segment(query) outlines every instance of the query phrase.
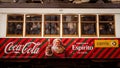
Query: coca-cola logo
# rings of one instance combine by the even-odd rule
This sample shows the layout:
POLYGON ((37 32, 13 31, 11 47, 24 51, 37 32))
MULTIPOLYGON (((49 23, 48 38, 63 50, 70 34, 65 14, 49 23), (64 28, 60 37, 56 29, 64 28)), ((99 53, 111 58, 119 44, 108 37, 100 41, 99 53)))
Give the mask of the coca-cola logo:
POLYGON ((37 43, 33 42, 29 42, 24 45, 18 44, 13 43, 15 42, 11 42, 7 44, 4 50, 5 53, 8 54, 14 53, 21 54, 38 54, 40 49, 39 46, 42 44, 38 42, 37 43))

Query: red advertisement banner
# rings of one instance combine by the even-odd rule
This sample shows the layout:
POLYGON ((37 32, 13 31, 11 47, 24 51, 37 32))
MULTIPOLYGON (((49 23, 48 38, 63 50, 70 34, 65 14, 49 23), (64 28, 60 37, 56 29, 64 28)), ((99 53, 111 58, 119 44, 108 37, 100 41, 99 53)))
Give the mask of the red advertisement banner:
POLYGON ((96 58, 102 58, 106 59, 109 58, 107 59, 119 58, 120 60, 120 39, 118 38, 0 38, 0 58, 91 58, 89 59, 96 58))

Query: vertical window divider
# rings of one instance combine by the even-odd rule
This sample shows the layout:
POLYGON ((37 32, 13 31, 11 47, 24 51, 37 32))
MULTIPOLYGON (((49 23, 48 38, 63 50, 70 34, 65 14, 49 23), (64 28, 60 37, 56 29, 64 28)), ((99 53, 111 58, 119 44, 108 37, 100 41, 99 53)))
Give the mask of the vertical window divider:
POLYGON ((80 38, 81 36, 81 18, 79 13, 78 18, 78 34, 80 38))
POLYGON ((43 39, 44 35, 44 22, 45 24, 44 19, 44 14, 42 14, 42 21, 41 25, 42 23, 41 32, 41 36, 43 39))
POLYGON ((97 30, 96 28, 97 33, 97 37, 100 37, 99 32, 99 14, 97 14, 97 28, 96 26, 97 30))
POLYGON ((62 34, 63 29, 62 22, 63 22, 62 19, 62 14, 60 14, 60 38, 62 38, 63 34, 62 36, 63 32, 62 34))
POLYGON ((23 37, 25 37, 26 33, 26 29, 25 31, 26 27, 26 14, 24 14, 23 23, 23 37))
POLYGON ((7 30, 8 28, 8 15, 6 15, 6 28, 7 26, 6 31, 6 38, 8 33, 7 31, 9 30, 7 30))
POLYGON ((117 29, 116 27, 117 23, 116 25, 116 20, 115 16, 117 15, 113 15, 114 17, 114 34, 115 38, 117 34, 116 33, 116 29, 117 29))

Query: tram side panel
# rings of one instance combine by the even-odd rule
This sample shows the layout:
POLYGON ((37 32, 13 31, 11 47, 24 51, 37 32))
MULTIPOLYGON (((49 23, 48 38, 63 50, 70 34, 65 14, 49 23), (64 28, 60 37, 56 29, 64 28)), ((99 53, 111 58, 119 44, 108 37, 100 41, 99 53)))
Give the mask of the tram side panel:
POLYGON ((6 37, 6 33, 7 23, 7 14, 0 14, 0 38, 5 38, 6 37))
POLYGON ((116 38, 120 38, 120 21, 119 17, 120 19, 120 14, 115 14, 115 25, 116 29, 115 27, 116 31, 115 29, 116 33, 116 38))
POLYGON ((120 31, 119 27, 120 25, 119 21, 120 23, 119 17, 120 19, 120 14, 115 14, 115 17, 116 37, 112 38, 106 37, 108 38, 62 38, 58 39, 52 38, 26 38, 24 37, 20 38, 18 37, 14 38, 6 37, 6 31, 7 23, 6 25, 7 18, 7 14, 0 14, 1 19, 0 20, 0 30, 1 28, 0 35, 0 50, 1 50, 0 54, 0 58, 54 58, 52 57, 57 58, 98 58, 111 59, 115 59, 113 58, 119 59, 120 57, 119 53, 120 51, 120 35, 120 31), (55 45, 56 45, 59 44, 63 46, 59 49, 57 49, 55 45))

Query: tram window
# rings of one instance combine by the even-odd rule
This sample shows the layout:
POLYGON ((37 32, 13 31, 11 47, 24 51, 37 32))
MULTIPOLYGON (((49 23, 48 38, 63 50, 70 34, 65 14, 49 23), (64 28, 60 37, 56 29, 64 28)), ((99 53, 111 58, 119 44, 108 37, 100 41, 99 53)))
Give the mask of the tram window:
POLYGON ((16 36, 22 36, 23 32, 23 15, 17 15, 13 14, 15 15, 8 15, 8 16, 7 20, 8 18, 7 25, 7 36, 10 36, 8 35, 13 36, 11 35, 16 36))
POLYGON ((60 15, 45 15, 45 19, 44 28, 44 34, 47 35, 51 35, 55 36, 56 35, 60 35, 60 15))
POLYGON ((81 15, 81 33, 83 37, 84 35, 87 36, 96 36, 96 15, 81 15))
POLYGON ((33 35, 37 35, 40 36, 41 34, 41 28, 42 16, 40 15, 34 15, 30 14, 32 15, 26 15, 26 35, 31 35, 29 36, 33 35))
POLYGON ((78 15, 63 15, 62 19, 63 18, 62 26, 63 30, 63 35, 68 36, 68 35, 72 35, 72 36, 74 35, 78 35, 78 15))
POLYGON ((112 15, 100 15, 99 18, 99 31, 100 35, 115 35, 115 27, 114 24, 115 26, 114 21, 114 16, 112 15))

